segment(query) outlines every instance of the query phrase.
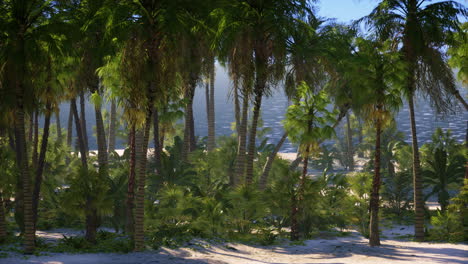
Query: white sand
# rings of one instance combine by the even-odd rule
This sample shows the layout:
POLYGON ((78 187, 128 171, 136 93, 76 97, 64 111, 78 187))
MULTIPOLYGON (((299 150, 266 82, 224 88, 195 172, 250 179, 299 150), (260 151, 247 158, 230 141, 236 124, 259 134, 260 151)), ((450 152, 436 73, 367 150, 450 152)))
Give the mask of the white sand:
MULTIPOLYGON (((140 253, 120 254, 55 254, 51 253, 46 256, 33 256, 25 257, 21 255, 10 253, 10 258, 0 258, 0 264, 79 264, 83 263, 88 264, 94 263, 105 264, 123 264, 138 263, 147 264, 166 263, 170 264, 183 263, 193 264, 198 263, 214 263, 219 264, 230 263, 234 264, 253 263, 275 263, 279 264, 288 263, 360 263, 411 263, 418 264, 441 263, 452 263, 457 264, 468 263, 468 245, 464 244, 430 243, 421 243, 396 240, 398 236, 410 234, 414 231, 406 226, 397 226, 383 232, 382 246, 374 248, 369 247, 366 239, 354 232, 351 236, 328 239, 318 239, 305 241, 305 245, 295 246, 286 245, 278 246, 251 246, 240 244, 230 243, 210 244, 201 240, 192 241, 191 246, 174 250, 165 248, 157 251, 148 251, 140 253)), ((57 237, 55 231, 49 236, 57 237)), ((37 235, 45 236, 43 232, 37 235)))

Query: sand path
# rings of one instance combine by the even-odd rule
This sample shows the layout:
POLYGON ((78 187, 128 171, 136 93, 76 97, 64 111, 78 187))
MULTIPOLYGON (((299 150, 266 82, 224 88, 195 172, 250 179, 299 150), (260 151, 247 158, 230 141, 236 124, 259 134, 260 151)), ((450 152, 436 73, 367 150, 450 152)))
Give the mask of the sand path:
POLYGON ((8 258, 0 258, 0 264, 89 264, 93 263, 106 264, 147 264, 166 263, 171 264, 182 263, 193 264, 210 263, 223 264, 227 263, 234 264, 249 263, 256 264, 273 263, 277 264, 296 263, 354 263, 358 264, 375 263, 410 263, 414 264, 447 263, 459 264, 468 263, 468 245, 464 244, 430 243, 420 243, 396 240, 392 238, 382 240, 382 247, 370 248, 367 244, 367 240, 361 236, 354 234, 350 236, 330 239, 318 239, 305 241, 305 245, 259 246, 252 246, 232 243, 218 244, 210 244, 203 241, 196 241, 188 247, 173 250, 164 248, 160 250, 126 254, 58 254, 52 253, 46 256, 30 256, 26 258, 21 255, 12 255, 8 258))

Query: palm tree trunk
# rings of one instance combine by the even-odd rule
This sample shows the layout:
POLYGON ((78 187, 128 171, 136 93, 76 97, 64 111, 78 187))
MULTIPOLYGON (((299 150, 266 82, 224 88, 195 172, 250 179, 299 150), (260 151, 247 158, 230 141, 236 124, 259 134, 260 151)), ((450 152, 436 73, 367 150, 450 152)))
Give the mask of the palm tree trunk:
MULTIPOLYGON (((98 151, 97 155, 98 161, 98 171, 100 179, 106 179, 108 172, 108 159, 104 125, 101 110, 101 104, 95 104, 94 108, 95 112, 95 116, 98 151)), ((91 196, 87 197, 86 213, 86 232, 85 237, 87 241, 94 243, 96 242, 96 236, 98 224, 99 219, 97 209, 95 205, 95 201, 92 200, 91 196)))
POLYGON ((25 253, 29 254, 33 253, 35 246, 35 236, 34 223, 32 209, 31 179, 29 172, 30 172, 28 164, 25 130, 24 107, 22 97, 23 99, 23 90, 20 86, 17 97, 17 107, 14 120, 15 126, 15 131, 17 162, 17 167, 21 175, 23 212, 24 226, 24 231, 23 235, 25 248, 25 253))
POLYGON ((38 210, 39 196, 42 182, 46 156, 48 143, 50 123, 52 107, 50 102, 46 102, 46 108, 44 124, 43 132, 39 157, 38 162, 36 166, 34 186, 33 195, 33 199, 32 197, 33 203, 32 208, 33 212, 34 226, 36 226, 38 215, 38 210))
POLYGON ((108 160, 106 139, 104 125, 101 110, 101 106, 99 105, 95 105, 96 130, 97 138, 98 152, 97 157, 98 155, 98 161, 99 171, 100 177, 104 178, 107 177, 108 165, 108 160))
POLYGON ((153 110, 153 126, 154 134, 153 132, 154 138, 153 136, 154 146, 154 153, 156 168, 158 172, 160 169, 161 158, 162 150, 160 141, 159 124, 159 113, 156 107, 153 110))
POLYGON ((87 160, 87 150, 85 145, 83 133, 83 129, 81 127, 81 122, 78 115, 78 112, 75 98, 71 98, 71 107, 73 115, 73 119, 75 120, 75 126, 77 134, 77 138, 80 155, 81 163, 82 163, 82 167, 86 170, 88 169, 87 160))
MULTIPOLYGON (((348 111, 350 108, 350 106, 345 106, 340 112, 337 117, 335 122, 332 127, 334 130, 340 124, 342 120, 346 115, 348 111)), ((299 151, 295 160, 291 162, 289 169, 290 170, 296 170, 296 169, 299 165, 302 159, 300 156, 299 151)), ((318 146, 319 145, 323 143, 323 140, 322 140, 318 142, 318 146)))
POLYGON ((153 106, 148 109, 144 130, 140 129, 136 131, 136 146, 140 146, 136 151, 136 166, 137 188, 136 196, 135 219, 135 230, 134 237, 135 247, 135 251, 139 251, 143 250, 144 246, 144 198, 146 179, 147 148, 148 148, 149 135, 151 124, 152 112, 153 106))
POLYGON ((294 187, 292 187, 291 194, 291 225, 290 240, 295 241, 299 240, 298 219, 297 221, 298 213, 297 196, 296 198, 294 187))
POLYGON ((33 125, 34 129, 33 136, 33 141, 32 160, 32 166, 35 168, 37 164, 38 146, 38 141, 39 143, 38 137, 39 139, 39 135, 38 128, 39 130, 38 119, 38 110, 35 110, 33 116, 34 114, 34 121, 33 125))
POLYGON ((69 116, 68 115, 67 131, 67 144, 70 148, 72 146, 73 128, 73 113, 72 108, 70 103, 69 116))
POLYGON ((413 96, 415 96, 411 93, 408 98, 411 128, 412 141, 413 157, 413 175, 414 197, 415 221, 415 239, 418 241, 424 241, 424 205, 422 189, 422 179, 420 165, 420 161, 418 144, 417 137, 417 131, 415 118, 413 96))
POLYGON ((379 209, 379 193, 381 178, 380 172, 381 166, 380 161, 381 163, 381 121, 379 118, 376 123, 376 137, 375 148, 374 171, 374 175, 372 185, 372 189, 370 199, 370 220, 369 229, 370 233, 369 238, 369 245, 372 247, 376 246, 380 246, 379 227, 379 215, 378 217, 379 209))
POLYGON ((116 114, 117 114, 115 98, 111 100, 110 120, 110 121, 108 133, 108 152, 110 153, 115 151, 116 133, 115 135, 116 129, 116 114))
MULTIPOLYGON (((134 231, 134 212, 133 212, 135 205, 134 206, 135 188, 135 175, 136 159, 135 161, 136 154, 136 150, 142 146, 136 146, 135 125, 132 125, 130 131, 130 156, 129 167, 130 165, 129 171, 128 184, 126 202, 126 233, 133 237, 134 231)), ((140 143, 141 136, 138 143, 140 143)))
POLYGON ((5 212, 5 208, 2 195, 2 193, 0 190, 0 243, 3 243, 5 240, 7 236, 6 227, 5 212))
POLYGON ((240 110, 239 92, 238 81, 237 79, 234 79, 234 110, 235 114, 236 130, 238 135, 240 132, 241 115, 240 110))
POLYGON ((232 186, 237 186, 241 182, 245 172, 246 153, 247 131, 248 110, 249 102, 248 96, 249 95, 245 94, 243 99, 242 114, 242 120, 240 124, 238 138, 238 148, 237 155, 235 163, 235 173, 230 181, 232 186))
POLYGON ((189 83, 185 93, 185 97, 187 101, 187 104, 185 108, 185 118, 184 141, 184 147, 182 156, 183 160, 187 161, 189 153, 195 150, 195 145, 196 145, 195 141, 194 130, 193 107, 193 101, 196 85, 195 79, 192 78, 189 83))
POLYGON ((248 150, 246 166, 246 175, 245 184, 251 184, 253 180, 253 165, 256 154, 256 136, 258 121, 260 114, 261 105, 263 93, 263 88, 257 88, 256 91, 255 96, 253 113, 251 129, 249 135, 248 150))
MULTIPOLYGON (((465 137, 465 147, 468 151, 468 122, 467 120, 467 125, 465 137)), ((465 177, 464 176, 465 180, 468 179, 468 160, 466 164, 465 177)))
POLYGON ((216 146, 215 123, 215 100, 214 96, 215 86, 214 88, 215 82, 215 64, 214 59, 210 69, 210 76, 209 81, 210 79, 209 105, 208 134, 208 151, 212 151, 215 147, 216 146))
MULTIPOLYGON (((205 95, 206 107, 207 125, 207 131, 209 130, 210 116, 210 112, 209 108, 210 102, 209 83, 209 81, 207 81, 205 85, 205 95)), ((207 138, 207 151, 209 152, 212 150, 209 147, 208 140, 207 138)))
MULTIPOLYGON (((358 142, 359 146, 361 146, 363 142, 363 128, 361 119, 359 117, 357 118, 358 124, 358 142)), ((359 158, 363 158, 364 156, 364 154, 362 150, 359 150, 358 152, 358 156, 359 158)))
POLYGON ((268 176, 272 166, 274 160, 277 154, 286 140, 288 135, 287 132, 285 132, 273 150, 268 157, 264 167, 263 170, 260 180, 260 190, 264 190, 266 188, 268 176))
POLYGON ((349 113, 346 115, 347 123, 347 147, 348 165, 349 166, 348 169, 350 171, 354 171, 354 153, 353 149, 352 132, 350 120, 349 113))
POLYGON ((33 140, 34 124, 34 112, 33 112, 31 113, 30 113, 29 117, 29 121, 28 142, 32 142, 33 140))
POLYGON ((85 102, 84 93, 82 90, 80 93, 80 121, 82 132, 84 144, 86 152, 86 154, 89 150, 89 147, 87 129, 86 119, 85 106, 85 102))
POLYGON ((60 110, 57 105, 57 108, 55 112, 56 122, 57 138, 58 142, 62 142, 63 137, 61 125, 60 116, 60 110))
POLYGON ((464 107, 466 112, 467 110, 468 112, 468 104, 465 100, 461 95, 457 89, 455 89, 452 93, 464 107))

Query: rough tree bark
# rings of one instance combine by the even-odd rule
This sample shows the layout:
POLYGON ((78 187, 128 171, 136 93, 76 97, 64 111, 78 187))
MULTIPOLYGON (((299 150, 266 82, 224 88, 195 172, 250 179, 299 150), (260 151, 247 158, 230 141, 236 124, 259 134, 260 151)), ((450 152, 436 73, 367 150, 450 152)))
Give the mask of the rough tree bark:
POLYGON ((413 94, 410 94, 408 99, 409 103, 409 108, 411 128, 412 143, 413 155, 413 175, 414 197, 415 221, 415 239, 418 241, 424 241, 424 203, 422 189, 422 178, 420 166, 420 160, 418 144, 417 135, 417 131, 414 110, 413 94))
POLYGON ((215 100, 214 96, 215 86, 214 88, 215 80, 215 63, 213 58, 213 62, 210 68, 210 75, 209 79, 210 83, 209 100, 209 106, 208 113, 209 111, 208 122, 208 151, 212 151, 215 147, 216 143, 215 126, 215 100))
POLYGON ((153 129, 154 153, 154 157, 157 171, 159 171, 160 170, 161 160, 162 149, 160 140, 159 125, 159 113, 156 107, 153 110, 153 129))
POLYGON ((85 100, 84 93, 85 92, 81 91, 79 97, 80 95, 80 123, 82 131, 83 139, 85 147, 86 153, 89 152, 89 147, 87 129, 86 119, 85 100))
POLYGON ((272 166, 274 160, 277 154, 286 140, 288 135, 287 132, 285 132, 273 150, 268 157, 264 167, 263 170, 260 180, 260 187, 259 185, 260 190, 264 190, 266 188, 268 176, 272 166))
POLYGON ((35 247, 35 236, 34 223, 32 209, 32 202, 31 183, 30 170, 28 164, 28 159, 26 143, 25 128, 25 118, 23 100, 23 96, 24 92, 21 83, 17 90, 17 103, 14 122, 15 128, 16 149, 17 161, 17 167, 20 173, 22 187, 22 203, 24 226, 23 238, 24 240, 24 252, 27 254, 32 254, 35 247))
POLYGON ((33 211, 34 226, 36 226, 38 214, 39 194, 40 194, 41 186, 43 178, 43 173, 45 165, 46 156, 49 136, 49 132, 51 115, 52 110, 51 103, 47 101, 46 105, 46 109, 44 123, 43 134, 42 136, 40 152, 37 164, 35 167, 36 168, 33 195, 33 203, 32 207, 33 211))
POLYGON ((243 181, 243 177, 245 172, 246 152, 247 132, 248 113, 249 99, 247 94, 245 94, 243 99, 242 114, 242 119, 240 123, 239 131, 238 136, 238 146, 237 155, 235 163, 235 172, 233 176, 230 180, 230 184, 234 187, 238 185, 243 181))
POLYGON ((4 242, 6 238, 7 234, 6 230, 5 211, 4 202, 3 204, 2 190, 0 190, 0 243, 4 242))
POLYGON ((110 116, 110 120, 108 132, 108 153, 114 152, 115 151, 116 133, 116 121, 117 109, 115 99, 112 99, 111 102, 110 116))
POLYGON ((369 245, 372 247, 376 246, 380 246, 379 225, 379 215, 378 217, 379 209, 379 192, 381 181, 380 168, 381 170, 381 121, 379 118, 376 122, 376 136, 375 147, 374 170, 374 174, 372 184, 372 188, 370 198, 370 217, 369 232, 370 230, 369 239, 369 245))
POLYGON ((72 108, 70 103, 69 116, 68 115, 67 129, 67 144, 70 148, 72 146, 73 130, 73 113, 72 108))
POLYGON ((135 174, 136 160, 135 160, 137 148, 141 148, 141 146, 136 147, 135 125, 132 125, 130 131, 129 140, 130 154, 129 167, 129 172, 127 189, 126 206, 126 233, 133 237, 134 231, 134 212, 133 212, 135 205, 135 174))

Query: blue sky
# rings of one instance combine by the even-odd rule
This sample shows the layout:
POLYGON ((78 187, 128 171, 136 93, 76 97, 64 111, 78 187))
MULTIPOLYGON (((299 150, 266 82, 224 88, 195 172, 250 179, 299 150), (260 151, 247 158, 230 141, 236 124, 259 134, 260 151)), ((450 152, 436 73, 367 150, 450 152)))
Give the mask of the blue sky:
MULTIPOLYGON (((317 5, 319 9, 318 12, 319 16, 323 17, 332 18, 336 18, 338 22, 349 22, 356 19, 360 18, 370 13, 372 9, 376 6, 379 1, 375 0, 319 0, 317 5)), ((468 0, 457 0, 456 2, 463 3, 466 7, 468 4, 468 0)))

